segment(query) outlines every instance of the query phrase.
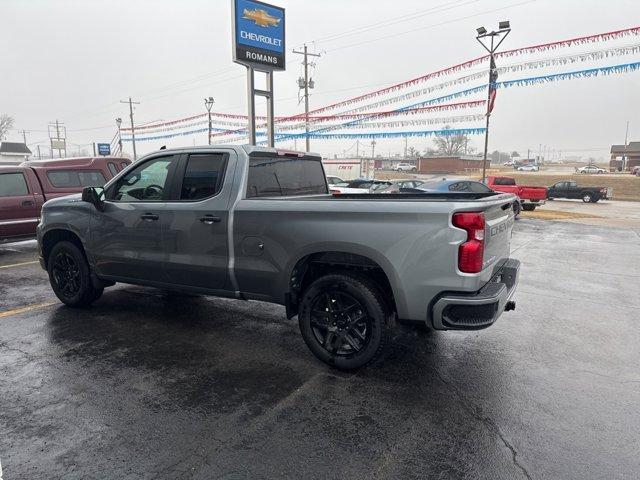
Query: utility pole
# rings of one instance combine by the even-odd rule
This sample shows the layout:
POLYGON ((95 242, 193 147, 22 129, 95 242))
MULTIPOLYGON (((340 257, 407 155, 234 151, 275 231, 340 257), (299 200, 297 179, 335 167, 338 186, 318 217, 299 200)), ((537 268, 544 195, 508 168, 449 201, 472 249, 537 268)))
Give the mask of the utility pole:
POLYGON ((490 116, 493 109, 497 85, 497 69, 495 63, 495 53, 501 44, 506 38, 511 30, 509 21, 499 21, 498 30, 488 32, 485 27, 481 27, 477 28, 477 34, 476 39, 489 54, 490 60, 489 77, 487 99, 486 121, 485 134, 484 150, 482 172, 482 182, 484 183, 486 179, 486 168, 488 149, 488 143, 490 116), (490 36, 490 46, 487 46, 482 40, 490 36), (497 45, 494 41, 498 38, 497 45))
POLYGON ((408 142, 408 137, 405 136, 404 154, 404 159, 407 160, 408 142))
POLYGON ((64 150, 66 156, 66 127, 57 120, 56 119, 55 123, 51 122, 48 125, 48 130, 50 143, 51 153, 51 158, 53 158, 53 149, 58 150, 58 154, 59 158, 62 158, 62 150, 64 150), (61 139, 61 130, 63 132, 63 136, 61 139))
POLYGON ((38 159, 41 160, 41 155, 40 146, 38 143, 37 147, 38 155, 38 159))
POLYGON ((123 151, 122 144, 121 129, 122 119, 119 117, 115 119, 115 121, 117 126, 118 136, 118 146, 119 150, 118 155, 122 157, 123 151))
POLYGON ((135 140, 134 118, 133 116, 133 104, 137 104, 136 105, 140 104, 140 102, 134 102, 130 96, 128 101, 120 101, 120 103, 128 103, 130 108, 131 136, 132 134, 132 144, 134 160, 135 162, 137 159, 136 147, 135 140))
POLYGON ((294 54, 299 54, 303 55, 304 79, 300 78, 298 80, 299 89, 304 89, 305 111, 305 126, 306 152, 310 151, 309 124, 309 88, 314 89, 314 81, 309 78, 308 68, 309 64, 308 60, 308 56, 318 57, 322 56, 320 54, 310 53, 309 54, 307 46, 305 43, 303 51, 292 50, 294 54))
POLYGON ((96 154, 96 143, 94 142, 92 142, 93 152, 93 157, 94 157, 98 156, 96 154))
MULTIPOLYGON (((57 119, 56 120, 55 124, 56 128, 56 137, 59 141, 60 138, 59 123, 57 119)), ((61 158, 61 150, 59 147, 58 150, 59 158, 61 158)), ((66 156, 66 151, 65 153, 65 158, 66 156)))
POLYGON ((625 142, 624 151, 622 162, 622 172, 626 171, 625 170, 625 168, 627 153, 628 135, 629 127, 629 121, 627 121, 626 124, 625 142))
POLYGON ((26 146, 27 142, 26 135, 26 131, 24 130, 22 130, 24 143, 26 146))
POLYGON ((208 144, 211 145, 212 125, 211 109, 214 103, 214 99, 210 95, 210 97, 204 99, 206 110, 207 108, 208 116, 208 144))
POLYGON ((359 158, 359 138, 356 142, 356 158, 359 158))

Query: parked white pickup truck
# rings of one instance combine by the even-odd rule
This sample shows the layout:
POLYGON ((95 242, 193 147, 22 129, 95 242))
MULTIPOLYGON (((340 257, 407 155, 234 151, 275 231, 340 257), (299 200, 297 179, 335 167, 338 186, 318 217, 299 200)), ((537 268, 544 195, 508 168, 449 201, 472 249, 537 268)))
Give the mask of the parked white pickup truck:
POLYGON ((285 305, 287 318, 297 315, 305 343, 319 359, 340 369, 354 369, 375 361, 387 346, 395 319, 438 329, 479 329, 492 325, 503 312, 516 306, 511 300, 518 280, 519 262, 509 257, 515 195, 499 193, 329 194, 320 156, 244 145, 160 150, 135 162, 103 187, 88 187, 79 195, 52 200, 44 204, 38 235, 41 264, 48 272, 52 289, 60 300, 71 307, 85 307, 100 298, 104 288, 118 282, 248 300, 260 300, 285 305))

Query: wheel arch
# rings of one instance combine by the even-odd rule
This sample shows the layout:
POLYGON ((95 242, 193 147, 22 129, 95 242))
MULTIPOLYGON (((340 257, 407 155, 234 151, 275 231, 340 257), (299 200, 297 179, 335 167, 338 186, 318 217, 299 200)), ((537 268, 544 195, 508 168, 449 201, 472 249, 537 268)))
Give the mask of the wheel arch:
POLYGON ((405 311, 406 303, 399 283, 399 279, 395 269, 387 259, 378 252, 362 245, 338 244, 306 249, 295 256, 286 269, 285 304, 288 318, 296 315, 301 294, 312 281, 325 273, 352 271, 373 281, 380 289, 386 300, 390 309, 394 311, 405 311))
POLYGON ((41 251, 45 266, 48 265, 49 256, 54 246, 61 241, 68 241, 76 245, 82 251, 86 259, 86 251, 79 235, 75 232, 67 228, 59 227, 55 227, 48 230, 42 235, 41 244, 41 251))

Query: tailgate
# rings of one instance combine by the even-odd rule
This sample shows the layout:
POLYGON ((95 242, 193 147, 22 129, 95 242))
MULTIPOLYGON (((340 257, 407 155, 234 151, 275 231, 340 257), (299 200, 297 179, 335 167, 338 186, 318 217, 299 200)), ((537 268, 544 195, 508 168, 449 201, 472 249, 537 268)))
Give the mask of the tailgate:
POLYGON ((498 262, 502 262, 508 258, 510 253, 510 244, 514 222, 514 214, 512 206, 513 201, 491 204, 484 212, 485 218, 485 237, 484 246, 483 269, 491 266, 498 262))
POLYGON ((547 191, 546 187, 538 187, 522 186, 521 188, 522 190, 520 196, 522 199, 533 200, 545 200, 547 197, 547 191))

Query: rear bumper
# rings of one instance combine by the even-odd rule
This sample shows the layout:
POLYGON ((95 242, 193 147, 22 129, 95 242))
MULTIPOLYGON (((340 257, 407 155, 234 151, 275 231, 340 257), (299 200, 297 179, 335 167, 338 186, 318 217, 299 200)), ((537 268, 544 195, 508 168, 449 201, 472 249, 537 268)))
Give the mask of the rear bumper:
POLYGON ((431 311, 432 328, 439 330, 473 330, 485 328, 493 324, 507 307, 514 307, 509 302, 515 291, 519 279, 520 261, 513 259, 509 259, 483 288, 474 293, 451 292, 442 294, 433 305, 431 311))

